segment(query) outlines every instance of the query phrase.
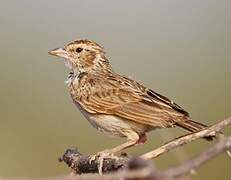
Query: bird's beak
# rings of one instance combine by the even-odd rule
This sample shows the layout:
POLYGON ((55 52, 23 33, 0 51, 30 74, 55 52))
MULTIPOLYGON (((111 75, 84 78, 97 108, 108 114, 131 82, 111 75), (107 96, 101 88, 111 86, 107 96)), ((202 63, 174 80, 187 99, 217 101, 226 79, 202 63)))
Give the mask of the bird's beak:
POLYGON ((61 57, 67 59, 68 57, 66 50, 62 48, 57 48, 55 49, 48 52, 48 53, 55 56, 61 57))

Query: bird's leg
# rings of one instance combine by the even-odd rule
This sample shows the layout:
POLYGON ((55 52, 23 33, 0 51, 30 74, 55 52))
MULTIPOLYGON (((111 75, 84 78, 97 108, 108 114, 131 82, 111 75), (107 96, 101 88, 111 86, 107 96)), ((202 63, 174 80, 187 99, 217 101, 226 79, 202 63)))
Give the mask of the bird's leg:
MULTIPOLYGON (((114 156, 114 154, 121 151, 125 149, 133 146, 137 144, 137 140, 128 140, 128 141, 120 145, 115 147, 115 148, 103 150, 104 151, 99 152, 95 155, 93 155, 93 159, 96 159, 94 158, 98 157, 98 170, 100 175, 104 174, 103 173, 103 163, 105 158, 111 158, 117 160, 118 160, 118 157, 116 156, 114 156)), ((91 162, 91 159, 90 160, 91 162)))
POLYGON ((136 145, 138 141, 139 140, 128 140, 128 141, 111 149, 105 150, 101 152, 105 153, 104 152, 109 154, 110 155, 111 154, 112 155, 118 152, 121 152, 123 150, 136 145))
POLYGON ((103 151, 101 151, 109 154, 113 154, 112 155, 118 152, 122 152, 121 151, 136 145, 140 144, 144 144, 147 140, 146 134, 138 135, 137 133, 138 137, 133 135, 132 137, 134 138, 129 137, 131 138, 128 137, 128 138, 127 142, 124 143, 120 145, 108 150, 103 151))
POLYGON ((127 142, 126 142, 111 149, 107 149, 97 153, 97 154, 101 155, 99 154, 105 154, 112 155, 121 151, 128 148, 137 145, 135 144, 139 144, 146 139, 146 136, 144 135, 140 135, 133 131, 126 131, 128 132, 123 132, 124 136, 128 137, 127 138, 127 142))
POLYGON ((119 152, 130 147, 134 146, 138 144, 143 144, 146 140, 147 139, 145 134, 141 135, 138 135, 136 132, 132 131, 127 132, 129 133, 124 134, 127 138, 127 142, 124 143, 111 149, 107 149, 99 152, 91 157, 90 159, 90 163, 98 157, 99 157, 99 174, 102 174, 103 160, 106 158, 112 158, 117 159, 117 158, 114 154, 119 152))

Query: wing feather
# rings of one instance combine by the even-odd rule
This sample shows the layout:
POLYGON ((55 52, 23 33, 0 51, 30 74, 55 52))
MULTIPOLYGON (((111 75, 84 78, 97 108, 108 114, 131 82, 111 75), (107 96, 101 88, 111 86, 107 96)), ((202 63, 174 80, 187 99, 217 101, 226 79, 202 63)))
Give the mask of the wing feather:
POLYGON ((91 87, 91 91, 86 91, 92 93, 88 93, 88 98, 78 98, 82 100, 77 100, 80 105, 89 112, 92 113, 114 115, 134 122, 151 126, 156 127, 169 127, 174 126, 174 123, 179 120, 186 115, 189 115, 182 108, 171 101, 167 98, 150 90, 148 90, 143 86, 127 78, 118 81, 118 77, 116 78, 111 78, 103 81, 99 81, 92 83, 93 85, 101 83, 103 84, 96 87, 104 87, 102 88, 97 88, 91 87), (125 81, 127 83, 122 83, 125 81))

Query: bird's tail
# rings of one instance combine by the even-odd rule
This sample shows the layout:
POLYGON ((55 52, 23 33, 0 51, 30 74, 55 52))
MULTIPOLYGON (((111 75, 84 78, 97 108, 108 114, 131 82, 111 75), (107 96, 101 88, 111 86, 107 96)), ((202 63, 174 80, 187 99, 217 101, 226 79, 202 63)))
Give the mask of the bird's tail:
MULTIPOLYGON (((197 132, 202 130, 207 127, 208 127, 208 126, 198 122, 188 119, 186 120, 177 122, 176 125, 185 129, 191 132, 197 132)), ((205 139, 209 141, 213 140, 214 137, 215 139, 215 135, 212 135, 204 137, 205 139)))

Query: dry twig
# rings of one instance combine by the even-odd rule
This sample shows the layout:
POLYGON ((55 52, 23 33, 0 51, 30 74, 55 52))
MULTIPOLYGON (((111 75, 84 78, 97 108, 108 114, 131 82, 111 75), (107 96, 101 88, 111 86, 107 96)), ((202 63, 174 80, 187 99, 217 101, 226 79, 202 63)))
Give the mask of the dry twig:
POLYGON ((189 134, 175 139, 156 149, 141 156, 141 158, 146 159, 152 159, 158 156, 176 148, 183 145, 200 138, 206 137, 210 135, 214 135, 217 133, 218 133, 227 126, 231 124, 231 117, 230 117, 212 126, 198 132, 189 134))
POLYGON ((226 151, 230 149, 231 147, 231 135, 230 137, 226 137, 222 139, 216 144, 195 157, 183 163, 182 164, 168 169, 163 172, 164 174, 170 177, 178 177, 188 173, 198 168, 205 163, 215 157, 221 153, 226 151))
MULTIPOLYGON (((163 179, 172 179, 188 173, 193 169, 197 168, 207 161, 221 153, 231 148, 231 137, 226 138, 222 137, 218 143, 209 149, 204 151, 199 155, 190 160, 187 161, 181 165, 171 168, 160 173, 158 170, 152 171, 154 170, 152 167, 151 176, 155 175, 157 180, 160 176, 163 179)), ((205 137, 209 135, 213 135, 220 131, 231 124, 231 117, 201 131, 183 136, 173 140, 162 146, 152 151, 141 156, 144 159, 149 159, 154 158, 167 152, 197 139, 205 137)), ((98 173, 98 163, 97 159, 91 163, 89 163, 90 156, 86 156, 81 154, 75 150, 67 150, 63 156, 62 156, 61 160, 68 164, 77 174, 86 173, 98 173)), ((108 158, 104 160, 103 167, 103 172, 109 172, 116 171, 120 169, 126 169, 125 167, 127 166, 129 158, 126 156, 119 156, 117 160, 108 158)), ((147 174, 147 170, 143 170, 147 174)), ((130 175, 129 173, 125 175, 130 175)))
MULTIPOLYGON (((67 149, 63 155, 59 159, 60 162, 65 162, 76 174, 89 173, 98 173, 99 165, 98 158, 94 159, 96 160, 89 161, 91 160, 91 156, 89 155, 83 155, 76 149, 67 149)), ((122 168, 126 165, 129 159, 126 154, 124 154, 119 157, 115 159, 109 158, 105 158, 103 162, 102 172, 112 172, 122 168)))

